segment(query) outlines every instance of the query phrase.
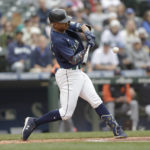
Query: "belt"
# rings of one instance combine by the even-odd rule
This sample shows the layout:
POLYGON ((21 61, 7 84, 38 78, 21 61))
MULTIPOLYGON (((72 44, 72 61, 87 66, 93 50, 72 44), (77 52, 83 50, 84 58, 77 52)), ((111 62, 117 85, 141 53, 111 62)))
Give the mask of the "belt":
POLYGON ((71 68, 73 70, 80 69, 81 67, 81 65, 78 65, 71 68))
POLYGON ((59 67, 65 69, 69 69, 76 70, 81 68, 83 66, 79 65, 77 65, 71 68, 67 68, 59 67))

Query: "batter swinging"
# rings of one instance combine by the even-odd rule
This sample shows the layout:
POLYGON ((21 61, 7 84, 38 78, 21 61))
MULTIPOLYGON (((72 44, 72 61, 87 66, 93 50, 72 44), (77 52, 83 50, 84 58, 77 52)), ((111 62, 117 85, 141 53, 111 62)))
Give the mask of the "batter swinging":
POLYGON ((72 117, 74 111, 76 106, 77 102, 79 96, 88 102, 95 110, 102 120, 107 123, 113 131, 115 137, 123 138, 127 137, 122 129, 110 114, 104 105, 101 99, 97 94, 91 81, 85 73, 80 70, 80 65, 82 64, 83 58, 86 52, 82 44, 82 42, 77 32, 83 32, 87 40, 88 45, 92 47, 94 46, 94 36, 87 26, 85 24, 75 23, 70 22, 71 17, 66 14, 65 10, 61 9, 53 9, 49 14, 49 19, 53 27, 51 34, 51 48, 54 53, 57 60, 60 66, 56 73, 56 80, 60 90, 60 96, 61 108, 58 110, 51 111, 39 118, 27 117, 25 120, 25 124, 22 133, 22 139, 27 140, 30 135, 35 128, 40 125, 46 123, 59 120, 66 120, 72 117))

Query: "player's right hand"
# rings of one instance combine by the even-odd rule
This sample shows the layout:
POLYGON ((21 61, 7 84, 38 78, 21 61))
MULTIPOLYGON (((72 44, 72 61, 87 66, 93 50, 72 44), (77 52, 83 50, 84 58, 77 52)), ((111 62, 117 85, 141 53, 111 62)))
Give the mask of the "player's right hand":
POLYGON ((91 32, 87 30, 87 31, 84 32, 88 45, 92 45, 90 46, 93 47, 95 46, 95 35, 91 32))

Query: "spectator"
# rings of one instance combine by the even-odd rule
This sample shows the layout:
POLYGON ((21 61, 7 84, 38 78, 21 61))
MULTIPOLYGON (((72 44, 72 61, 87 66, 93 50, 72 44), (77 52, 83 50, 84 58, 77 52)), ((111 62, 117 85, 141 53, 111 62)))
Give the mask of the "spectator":
POLYGON ((94 70, 115 70, 117 67, 118 63, 118 59, 116 54, 112 52, 110 46, 110 42, 104 42, 102 47, 99 48, 94 51, 92 56, 91 63, 94 70))
POLYGON ((132 62, 135 69, 145 69, 149 68, 150 64, 150 59, 148 54, 143 49, 141 41, 139 38, 135 38, 133 42, 132 48, 130 52, 130 59, 132 62))
POLYGON ((102 32, 101 41, 102 43, 106 41, 112 42, 111 43, 111 47, 113 47, 118 43, 122 42, 123 44, 123 39, 120 32, 120 22, 118 20, 114 20, 110 22, 109 29, 104 30, 103 34, 102 32))
POLYGON ((40 19, 40 23, 43 24, 47 24, 47 15, 49 11, 50 10, 46 8, 46 5, 45 0, 39 0, 39 9, 37 11, 37 15, 38 15, 40 19))
POLYGON ((19 31, 16 34, 16 41, 13 42, 9 44, 8 49, 8 61, 11 66, 11 69, 12 71, 21 72, 29 69, 30 57, 31 51, 29 47, 30 46, 28 46, 24 44, 22 39, 23 35, 23 32, 19 31))
POLYGON ((68 1, 70 2, 66 2, 66 6, 65 9, 68 15, 73 17, 74 18, 75 17, 75 13, 77 12, 73 11, 72 6, 73 5, 72 2, 68 1))
POLYGON ((127 20, 133 20, 138 28, 139 26, 140 28, 142 21, 142 19, 136 16, 135 17, 135 13, 134 9, 130 8, 127 8, 126 11, 126 16, 127 20))
POLYGON ((110 21, 117 20, 117 14, 118 13, 112 12, 107 15, 107 19, 104 20, 103 25, 103 30, 105 28, 109 28, 109 24, 112 22, 110 21))
POLYGON ((0 13, 0 20, 2 16, 1 10, 0 13))
POLYGON ((124 69, 132 69, 133 67, 129 56, 130 54, 126 49, 124 44, 122 43, 118 43, 117 46, 119 48, 119 52, 117 53, 119 61, 119 66, 121 70, 124 69))
POLYGON ((39 0, 17 0, 18 2, 24 6, 24 5, 28 5, 32 6, 32 5, 37 7, 38 5, 37 1, 39 0))
POLYGON ((22 30, 23 34, 23 40, 26 44, 30 45, 31 35, 30 31, 32 24, 31 19, 29 18, 24 21, 24 26, 22 30))
POLYGON ((20 25, 22 22, 22 17, 20 13, 16 12, 12 14, 11 22, 13 25, 14 29, 16 29, 18 25, 20 25))
POLYGON ((37 14, 33 14, 30 19, 31 19, 31 23, 33 27, 39 27, 40 18, 39 17, 37 14))
POLYGON ((102 93, 104 102, 107 108, 114 117, 115 115, 115 109, 117 114, 118 111, 118 114, 123 113, 130 115, 132 122, 132 130, 137 130, 138 123, 139 117, 138 103, 137 100, 133 99, 135 98, 135 92, 133 88, 131 88, 129 84, 121 85, 114 85, 104 84, 102 88, 102 93))
POLYGON ((82 23, 90 24, 88 16, 87 12, 88 13, 86 9, 81 9, 76 12, 75 13, 75 19, 74 17, 75 21, 82 23))
POLYGON ((124 40, 123 43, 126 45, 127 49, 131 49, 132 45, 134 39, 138 37, 137 30, 136 29, 136 25, 134 21, 132 20, 128 20, 126 24, 126 28, 122 31, 121 30, 121 35, 124 40))
POLYGON ((149 130, 149 126, 150 112, 150 101, 149 103, 150 97, 150 93, 149 95, 150 91, 150 85, 149 83, 145 83, 143 84, 136 84, 134 87, 136 91, 138 94, 139 101, 140 111, 141 109, 143 113, 147 115, 143 117, 145 118, 143 119, 145 119, 149 122, 147 123, 149 124, 145 123, 145 121, 140 122, 140 126, 142 129, 149 130))
POLYGON ((118 19, 123 27, 125 26, 126 22, 126 17, 125 12, 126 8, 124 4, 122 3, 120 3, 117 8, 118 19))
POLYGON ((2 32, 0 36, 0 46, 3 46, 1 47, 6 48, 9 44, 10 43, 13 41, 14 35, 13 26, 11 22, 7 21, 5 25, 4 23, 4 26, 2 32))
POLYGON ((60 0, 45 0, 46 8, 50 9, 57 8, 64 5, 64 1, 60 0))
POLYGON ((51 72, 52 57, 48 44, 48 42, 45 36, 41 35, 39 38, 39 46, 33 51, 32 56, 32 61, 31 59, 32 67, 31 72, 51 72))
POLYGON ((77 12, 79 10, 84 8, 84 6, 82 0, 71 0, 72 4, 72 10, 77 12))
POLYGON ((40 29, 37 27, 31 27, 30 32, 31 33, 30 44, 31 50, 35 50, 35 49, 38 45, 39 41, 39 37, 41 33, 40 29))
POLYGON ((100 3, 99 3, 95 6, 96 10, 96 11, 90 14, 89 17, 90 24, 93 26, 95 32, 96 40, 96 44, 99 45, 100 37, 100 35, 103 29, 103 22, 106 18, 106 15, 101 11, 103 11, 100 3))
POLYGON ((4 16, 3 15, 0 19, 0 36, 3 32, 3 28, 7 22, 8 21, 6 17, 4 16))
POLYGON ((150 33, 150 10, 147 10, 144 15, 144 20, 142 24, 142 28, 143 26, 149 35, 150 33))
POLYGON ((110 0, 112 1, 108 0, 100 0, 100 1, 102 4, 103 9, 108 9, 110 7, 114 7, 112 6, 116 7, 120 4, 120 0, 110 0))
POLYGON ((145 29, 145 28, 142 27, 138 29, 138 35, 141 40, 142 44, 144 47, 145 51, 149 53, 150 55, 150 43, 148 39, 148 35, 145 29))

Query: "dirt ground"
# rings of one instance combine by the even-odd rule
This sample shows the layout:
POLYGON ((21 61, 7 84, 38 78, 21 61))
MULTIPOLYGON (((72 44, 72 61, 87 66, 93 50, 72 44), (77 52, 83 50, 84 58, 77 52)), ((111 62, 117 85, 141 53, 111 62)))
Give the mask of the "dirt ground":
POLYGON ((47 143, 62 142, 150 142, 150 137, 129 137, 127 138, 120 139, 112 138, 89 138, 73 139, 47 139, 41 140, 43 139, 39 140, 30 140, 26 141, 18 140, 4 140, 0 141, 0 144, 14 144, 29 143, 47 143))

